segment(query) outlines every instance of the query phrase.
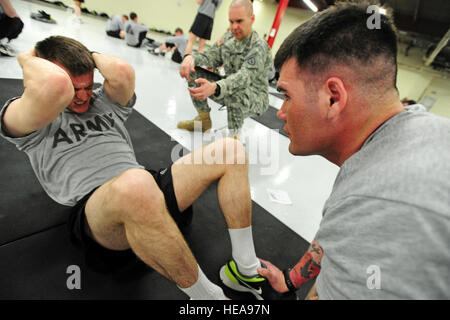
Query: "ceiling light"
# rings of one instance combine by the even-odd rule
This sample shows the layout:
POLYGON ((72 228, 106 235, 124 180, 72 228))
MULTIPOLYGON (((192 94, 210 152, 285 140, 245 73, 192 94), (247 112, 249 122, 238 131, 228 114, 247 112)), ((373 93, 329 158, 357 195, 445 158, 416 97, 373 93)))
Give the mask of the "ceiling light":
POLYGON ((303 1, 312 11, 317 12, 318 10, 318 9, 311 0, 303 0, 303 1))

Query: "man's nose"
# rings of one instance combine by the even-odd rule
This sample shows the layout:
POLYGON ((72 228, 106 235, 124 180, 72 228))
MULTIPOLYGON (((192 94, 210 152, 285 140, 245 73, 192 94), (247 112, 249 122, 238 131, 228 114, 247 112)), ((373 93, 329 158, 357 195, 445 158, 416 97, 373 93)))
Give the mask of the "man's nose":
POLYGON ((277 117, 282 120, 286 120, 286 114, 285 110, 284 105, 277 111, 277 117))
POLYGON ((81 89, 76 91, 76 97, 81 100, 86 100, 88 95, 86 90, 81 89))

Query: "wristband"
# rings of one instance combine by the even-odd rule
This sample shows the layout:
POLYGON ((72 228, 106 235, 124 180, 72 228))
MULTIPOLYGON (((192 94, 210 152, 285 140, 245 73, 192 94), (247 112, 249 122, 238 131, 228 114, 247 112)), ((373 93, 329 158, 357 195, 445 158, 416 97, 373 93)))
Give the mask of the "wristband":
POLYGON ((290 277, 290 273, 291 269, 289 267, 287 270, 286 268, 283 272, 285 279, 286 286, 287 286, 290 292, 294 292, 298 290, 297 289, 293 284, 290 277))
POLYGON ((188 53, 189 54, 185 54, 183 57, 183 61, 187 56, 192 56, 192 55, 188 53))
POLYGON ((218 97, 219 95, 220 97, 221 89, 220 85, 216 83, 216 88, 214 94, 214 96, 218 97))

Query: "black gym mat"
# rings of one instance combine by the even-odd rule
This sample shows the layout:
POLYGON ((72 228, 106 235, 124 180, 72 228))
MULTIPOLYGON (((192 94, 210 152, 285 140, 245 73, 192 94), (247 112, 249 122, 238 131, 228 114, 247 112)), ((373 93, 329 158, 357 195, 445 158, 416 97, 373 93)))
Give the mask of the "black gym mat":
MULTIPOLYGON (((86 267, 83 254, 70 243, 66 223, 69 208, 54 203, 43 191, 36 179, 26 156, 5 140, 0 138, 0 299, 183 299, 187 298, 176 286, 146 266, 140 265, 111 274, 103 274, 86 267), (81 271, 81 289, 69 290, 66 283, 70 275, 66 269, 72 265, 79 266, 81 271)), ((193 222, 185 236, 193 252, 206 275, 216 283, 220 283, 218 272, 220 268, 231 256, 230 242, 225 222, 218 206, 216 185, 212 185, 194 204, 194 215, 193 222)), ((273 262, 281 268, 292 266, 307 249, 309 244, 257 204, 253 202, 253 228, 255 245, 258 256, 273 262)), ((168 167, 171 163, 170 154, 176 142, 146 118, 134 111, 127 122, 127 127, 131 136, 138 161, 147 167, 156 168, 168 167)), ((0 102, 2 106, 7 99, 16 95, 20 95, 23 90, 22 81, 14 79, 0 79, 0 102)), ((225 293, 232 298, 251 299, 252 295, 235 293, 225 288, 225 293)), ((310 286, 305 286, 298 295, 302 299, 310 286)))
MULTIPOLYGON (((19 239, 23 237, 49 228, 66 222, 68 214, 68 208, 57 204, 46 195, 35 176, 28 159, 25 153, 18 151, 15 146, 4 139, 0 137, 0 245, 19 239)), ((12 79, 0 79, 0 103, 1 108, 9 98, 22 95, 23 90, 23 85, 22 80, 12 79)))

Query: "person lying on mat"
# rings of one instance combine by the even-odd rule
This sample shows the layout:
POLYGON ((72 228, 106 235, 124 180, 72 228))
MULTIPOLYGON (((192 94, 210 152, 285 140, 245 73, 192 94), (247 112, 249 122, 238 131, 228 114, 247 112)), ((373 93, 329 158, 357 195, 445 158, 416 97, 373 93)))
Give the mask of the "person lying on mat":
POLYGON ((317 14, 293 31, 282 44, 275 57, 275 66, 280 72, 277 89, 286 96, 277 116, 286 122, 284 128, 290 139, 289 151, 295 155, 320 155, 340 167, 332 192, 323 209, 323 217, 316 236, 307 252, 294 267, 283 272, 267 261, 268 268, 259 270, 279 292, 296 290, 307 281, 317 278, 309 297, 323 299, 450 299, 450 178, 450 120, 427 113, 422 105, 403 107, 396 86, 397 64, 397 37, 391 14, 379 14, 379 8, 365 3, 347 2, 331 7, 317 14), (368 28, 378 18, 379 28, 368 28))
POLYGON ((239 141, 227 138, 210 144, 183 157, 167 168, 157 171, 147 170, 137 162, 129 135, 124 125, 136 101, 134 69, 126 62, 114 56, 89 51, 84 45, 75 40, 60 36, 52 36, 37 43, 33 49, 18 56, 18 61, 23 71, 25 89, 22 96, 10 99, 1 110, 1 135, 27 154, 37 178, 48 195, 58 203, 73 207, 69 222, 72 237, 87 251, 101 256, 103 251, 122 253, 130 250, 145 263, 173 282, 192 299, 226 299, 223 289, 206 278, 176 224, 185 223, 191 205, 211 183, 218 180, 218 201, 226 221, 231 241, 233 259, 221 268, 220 277, 225 284, 240 291, 248 291, 260 296, 266 280, 256 273, 261 264, 255 253, 251 221, 252 206, 248 176, 248 165, 245 150, 239 141), (100 88, 93 90, 93 75, 96 67, 104 78, 104 83, 100 88), (207 159, 208 155, 217 155, 207 159))

